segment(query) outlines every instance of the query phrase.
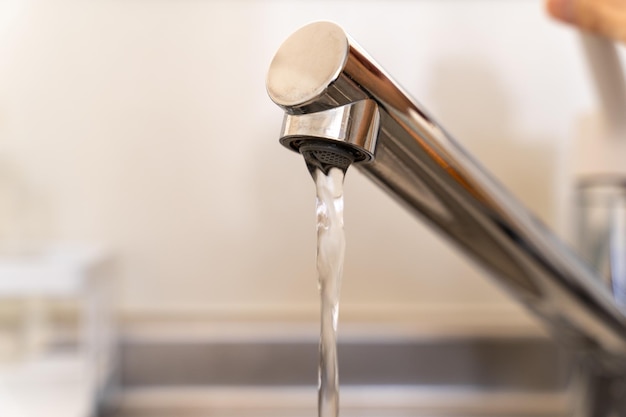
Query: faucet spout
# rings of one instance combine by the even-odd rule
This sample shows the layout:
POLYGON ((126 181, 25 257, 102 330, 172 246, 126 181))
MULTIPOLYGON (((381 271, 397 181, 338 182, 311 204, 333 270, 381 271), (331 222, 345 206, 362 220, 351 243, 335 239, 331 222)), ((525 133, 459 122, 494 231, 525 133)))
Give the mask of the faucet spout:
POLYGON ((317 22, 304 27, 288 38, 275 55, 267 77, 267 89, 271 99, 286 112, 280 139, 282 144, 297 151, 311 141, 347 152, 352 156, 356 167, 412 212, 427 221, 483 268, 513 296, 544 322, 557 339, 603 358, 623 360, 626 355, 626 315, 592 271, 519 203, 458 144, 452 137, 337 25, 327 22, 317 22))

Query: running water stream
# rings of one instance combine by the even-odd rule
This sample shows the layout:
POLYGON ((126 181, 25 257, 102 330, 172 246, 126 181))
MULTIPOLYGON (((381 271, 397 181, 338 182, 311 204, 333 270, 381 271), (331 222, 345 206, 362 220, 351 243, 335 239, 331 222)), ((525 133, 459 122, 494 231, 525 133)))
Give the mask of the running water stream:
POLYGON ((338 168, 330 168, 326 173, 318 168, 308 165, 316 186, 317 242, 317 260, 318 278, 321 302, 321 332, 319 350, 318 411, 319 417, 337 417, 339 410, 339 389, 337 359, 337 348, 336 337, 338 314, 340 285, 344 260, 345 244, 345 238, 343 224, 343 184, 345 172, 338 168))

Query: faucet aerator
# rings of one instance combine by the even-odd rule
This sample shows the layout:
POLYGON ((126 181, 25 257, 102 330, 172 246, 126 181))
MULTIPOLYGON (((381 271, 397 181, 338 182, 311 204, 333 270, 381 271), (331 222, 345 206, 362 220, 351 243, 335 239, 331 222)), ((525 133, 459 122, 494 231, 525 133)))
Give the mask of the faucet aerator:
POLYGON ((327 176, 331 168, 336 168, 340 169, 345 173, 351 164, 354 163, 358 156, 355 151, 344 145, 313 139, 300 144, 299 151, 303 156, 307 164, 308 169, 312 174, 317 168, 327 176))

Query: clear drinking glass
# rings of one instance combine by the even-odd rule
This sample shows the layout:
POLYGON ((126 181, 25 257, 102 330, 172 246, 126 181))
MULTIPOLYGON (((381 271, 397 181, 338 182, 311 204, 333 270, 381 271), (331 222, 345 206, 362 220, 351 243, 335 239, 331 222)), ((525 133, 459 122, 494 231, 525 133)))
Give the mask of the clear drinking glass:
POLYGON ((598 274, 611 290, 617 302, 622 305, 626 306, 626 178, 612 177, 592 177, 580 181, 577 188, 577 240, 580 254, 598 274))

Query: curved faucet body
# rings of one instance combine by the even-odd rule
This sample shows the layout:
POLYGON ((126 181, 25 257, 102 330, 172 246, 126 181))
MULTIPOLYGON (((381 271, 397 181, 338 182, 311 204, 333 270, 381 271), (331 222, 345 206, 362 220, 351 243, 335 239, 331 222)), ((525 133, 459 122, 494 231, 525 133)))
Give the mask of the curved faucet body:
POLYGON ((520 204, 459 145, 452 137, 336 24, 320 21, 304 27, 287 39, 272 61, 267 79, 269 97, 285 111, 280 143, 296 151, 309 140, 323 141, 331 146, 344 146, 355 154, 356 167, 411 211, 432 225, 482 267, 513 296, 544 322, 556 339, 593 355, 607 372, 621 368, 626 356, 626 314, 591 270, 520 204))

